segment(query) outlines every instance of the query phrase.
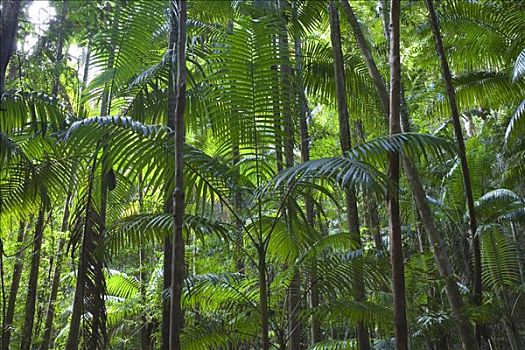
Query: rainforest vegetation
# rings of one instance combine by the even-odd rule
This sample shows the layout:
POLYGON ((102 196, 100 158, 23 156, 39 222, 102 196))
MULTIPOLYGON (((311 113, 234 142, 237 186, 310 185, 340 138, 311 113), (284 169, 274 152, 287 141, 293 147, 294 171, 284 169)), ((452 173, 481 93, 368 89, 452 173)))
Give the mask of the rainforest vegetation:
POLYGON ((525 350, 525 2, 518 0, 143 0, 40 1, 1 0, 0 77, 0 350, 96 349, 185 350, 455 350, 525 350))

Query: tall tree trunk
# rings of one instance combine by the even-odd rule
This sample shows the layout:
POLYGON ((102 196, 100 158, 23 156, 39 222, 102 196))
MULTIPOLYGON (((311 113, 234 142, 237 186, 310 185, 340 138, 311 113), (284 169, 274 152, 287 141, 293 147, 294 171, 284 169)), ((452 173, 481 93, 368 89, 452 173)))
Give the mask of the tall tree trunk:
MULTIPOLYGON (((170 131, 168 135, 169 142, 174 142, 174 131, 176 127, 175 114, 175 110, 177 101, 176 90, 176 70, 175 63, 176 47, 178 38, 177 17, 175 9, 173 5, 170 9, 170 21, 169 48, 171 57, 170 62, 170 73, 168 76, 168 90, 167 113, 167 126, 170 131)), ((163 290, 167 293, 171 288, 172 261, 173 247, 172 236, 164 238, 163 255, 163 290)), ((161 340, 161 350, 169 350, 170 328, 170 301, 169 294, 163 296, 162 303, 161 340)), ((171 191, 166 197, 166 201, 164 209, 165 213, 173 215, 173 191, 167 184, 167 190, 171 191)), ((167 179, 168 185, 171 181, 167 179)))
POLYGON ((22 5, 23 1, 17 0, 9 0, 2 3, 3 7, 1 17, 1 23, 0 58, 0 97, 2 96, 5 84, 5 76, 7 67, 15 46, 16 40, 16 32, 18 27, 18 23, 21 5, 22 5))
MULTIPOLYGON (((6 310, 5 318, 3 321, 2 335, 0 340, 1 348, 3 350, 8 350, 10 342, 11 332, 13 328, 13 322, 14 314, 19 287, 22 275, 24 255, 24 250, 23 248, 15 258, 16 260, 14 264, 11 285, 9 294, 9 298, 6 310)), ((20 222, 20 225, 17 237, 17 246, 21 246, 24 241, 27 228, 23 222, 20 222)))
MULTIPOLYGON (((278 5, 281 16, 281 24, 279 36, 279 54, 282 62, 281 67, 281 94, 284 128, 284 145, 285 167, 290 169, 294 164, 294 134, 291 110, 290 106, 294 99, 291 89, 291 74, 289 54, 289 43, 286 24, 285 11, 285 1, 278 0, 278 5)), ((296 270, 287 291, 288 321, 288 350, 297 350, 301 349, 302 337, 302 325, 299 316, 301 309, 301 284, 299 271, 296 270)), ((293 215, 293 206, 292 199, 288 199, 286 207, 286 219, 288 223, 288 228, 293 238, 294 235, 293 228, 291 222, 293 215)))
MULTIPOLYGON (((335 2, 330 0, 329 5, 330 26, 332 47, 334 58, 334 71, 336 79, 336 85, 337 105, 339 121, 339 135, 342 153, 344 153, 350 150, 351 146, 348 109, 347 106, 344 68, 340 32, 339 17, 335 2)), ((356 196, 354 187, 345 191, 346 212, 350 234, 352 239, 359 249, 361 246, 361 240, 356 196)), ((362 263, 360 260, 356 265, 355 289, 354 298, 357 302, 366 300, 364 281, 362 273, 362 263)), ((370 349, 370 341, 368 331, 363 320, 359 320, 357 326, 358 348, 361 350, 366 350, 370 349)))
MULTIPOLYGON (((436 51, 440 61, 442 74, 445 83, 447 96, 451 112, 455 135, 458 147, 458 152, 463 178, 463 182, 466 198, 468 212, 470 236, 472 241, 473 265, 473 274, 471 283, 473 288, 473 304, 480 306, 482 302, 481 254, 479 237, 476 234, 477 226, 473 194, 469 169, 467 161, 465 145, 456 98, 455 90, 452 81, 452 76, 446 56, 439 27, 438 19, 434 7, 433 0, 426 0, 426 3, 429 15, 429 19, 434 37, 436 51)), ((485 335, 481 324, 476 324, 476 337, 479 343, 485 335)))
MULTIPOLYGON (((396 188, 387 190, 387 202, 388 210, 391 258, 393 287, 394 309, 394 320, 396 343, 396 350, 408 350, 408 329, 406 311, 404 265, 399 202, 399 187, 400 173, 399 154, 396 152, 390 152, 388 162, 388 174, 390 179, 396 188)), ((400 0, 391 0, 390 23, 390 53, 389 57, 390 69, 390 77, 389 132, 391 136, 400 133, 400 109, 401 105, 400 86, 401 75, 400 54, 400 0)))
MULTIPOLYGON (((445 281, 445 285, 447 294, 453 315, 457 322, 464 350, 477 349, 477 344, 474 340, 474 335, 464 308, 463 301, 456 282, 448 254, 446 250, 446 245, 442 237, 435 224, 431 209, 426 199, 426 195, 418 174, 417 170, 409 159, 403 156, 402 159, 404 168, 411 186, 421 220, 428 236, 429 241, 433 248, 434 256, 440 275, 445 281)), ((369 47, 364 40, 358 40, 358 44, 365 58, 371 76, 380 74, 369 50, 369 47)), ((355 35, 364 38, 354 13, 350 5, 346 0, 342 0, 342 2, 348 17, 355 17, 349 22, 354 30, 355 35)), ((372 78, 381 101, 388 101, 388 92, 384 81, 381 76, 372 78)), ((408 110, 405 107, 401 112, 401 124, 403 132, 409 132, 408 110)), ((388 117, 389 106, 385 112, 388 117)))
MULTIPOLYGON (((297 90, 299 109, 299 121, 301 144, 301 162, 308 162, 310 159, 310 140, 308 128, 308 118, 310 114, 308 103, 304 89, 303 78, 302 50, 301 38, 296 38, 294 43, 295 49, 296 75, 297 83, 297 90)), ((319 304, 319 294, 316 283, 316 271, 312 269, 309 278, 309 304, 310 308, 316 308, 319 304)), ((315 344, 321 340, 321 332, 320 321, 316 316, 312 316, 310 330, 311 344, 315 344)), ((307 225, 312 229, 314 226, 314 205, 311 197, 308 194, 305 198, 305 216, 307 225)), ((293 3, 296 7, 296 2, 293 3)))
MULTIPOLYGON (((185 52, 186 40, 186 19, 187 17, 185 0, 178 0, 178 30, 177 53, 177 100, 175 108, 175 189, 173 195, 174 208, 173 212, 174 224, 173 241, 171 302, 170 309, 170 350, 180 350, 180 336, 183 326, 184 320, 184 316, 181 303, 183 285, 185 274, 185 244, 183 236, 184 199, 183 178, 183 152, 185 133, 184 115, 186 103, 186 56, 185 52)), ((173 70, 169 73, 173 74, 173 70)))
POLYGON ((37 292, 38 284, 38 278, 40 263, 40 257, 43 238, 45 215, 45 207, 44 203, 41 203, 37 220, 35 226, 32 255, 31 260, 31 268, 29 277, 28 288, 25 310, 25 317, 24 326, 22 332, 20 350, 28 350, 31 348, 33 332, 33 325, 37 292))
MULTIPOLYGON (((40 350, 46 350, 49 348, 55 310, 55 302, 56 300, 61 272, 62 252, 66 241, 61 237, 59 240, 54 272, 51 284, 51 288, 44 327, 44 331, 41 344, 40 345, 40 350)), ((63 48, 65 40, 63 31, 61 30, 59 34, 55 56, 55 63, 54 81, 51 93, 53 97, 56 96, 61 82, 59 81, 61 64, 64 56, 63 52, 63 48)), ((70 191, 66 197, 63 218, 61 226, 61 232, 65 232, 68 230, 69 212, 69 208, 72 195, 70 191)), ((63 25, 67 14, 67 2, 63 2, 60 16, 58 20, 59 26, 60 29, 63 25)))
MULTIPOLYGON (((42 342, 40 346, 40 350, 45 350, 49 349, 51 341, 51 336, 53 328, 53 323, 55 312, 55 304, 57 296, 61 274, 62 262, 65 239, 61 237, 58 244, 57 256, 56 258, 55 267, 53 275, 47 311, 42 342)), ((69 223, 70 207, 72 195, 70 191, 67 195, 64 208, 64 212, 61 227, 61 232, 66 232, 69 228, 69 223)))

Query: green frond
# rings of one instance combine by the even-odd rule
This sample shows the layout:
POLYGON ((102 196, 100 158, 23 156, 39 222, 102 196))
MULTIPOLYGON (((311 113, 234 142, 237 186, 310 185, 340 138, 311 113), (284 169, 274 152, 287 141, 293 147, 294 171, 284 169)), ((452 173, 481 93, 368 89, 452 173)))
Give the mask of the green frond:
MULTIPOLYGON (((137 248, 144 244, 161 244, 167 236, 171 235, 173 231, 173 218, 171 214, 161 213, 142 213, 121 218, 114 222, 112 226, 108 228, 106 245, 111 255, 128 248, 137 248)), ((186 213, 184 217, 184 228, 186 232, 191 231, 202 237, 214 233, 221 237, 228 237, 228 229, 226 225, 212 219, 202 216, 194 215, 186 213)))
POLYGON ((524 76, 525 76, 525 49, 523 49, 517 58, 514 65, 513 76, 513 80, 515 81, 524 76))
POLYGON ((136 295, 139 293, 140 287, 139 281, 132 277, 128 275, 117 270, 109 270, 106 276, 106 294, 108 295, 126 299, 136 295))
POLYGON ((484 225, 479 227, 477 232, 480 236, 481 245, 482 261, 483 268, 482 273, 483 280, 490 288, 498 293, 518 285, 520 282, 520 276, 516 248, 510 239, 504 233, 502 226, 495 224, 484 225))
POLYGON ((515 209, 525 207, 525 204, 522 198, 513 191, 506 189, 496 189, 485 194, 475 203, 476 213, 481 220, 488 223, 497 218, 515 209))

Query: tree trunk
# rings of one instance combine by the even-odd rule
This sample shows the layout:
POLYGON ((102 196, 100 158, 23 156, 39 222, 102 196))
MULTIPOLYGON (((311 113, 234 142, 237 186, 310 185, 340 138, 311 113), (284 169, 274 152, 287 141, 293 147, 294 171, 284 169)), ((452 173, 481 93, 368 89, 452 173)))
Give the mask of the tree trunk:
MULTIPOLYGON (((445 83, 447 96, 451 112, 455 135, 458 147, 458 154, 462 171, 463 178, 463 182, 466 198, 468 212, 470 236, 472 240, 473 264, 473 270, 474 274, 471 283, 473 287, 473 304, 480 306, 482 302, 481 258, 479 237, 476 234, 477 226, 472 188, 469 169, 467 161, 465 145, 462 130, 460 117, 456 100, 456 96, 451 73, 444 49, 438 21, 432 0, 425 0, 429 14, 429 18, 434 38, 436 50, 441 64, 442 75, 445 83)), ((484 332, 481 324, 476 324, 476 338, 480 343, 484 332)))
POLYGON ((24 326, 22 332, 20 350, 28 350, 31 348, 33 331, 33 325, 37 292, 38 284, 38 278, 40 263, 40 257, 43 238, 43 234, 45 217, 44 203, 41 203, 37 220, 35 227, 33 246, 31 261, 31 268, 29 277, 27 297, 26 301, 24 326))
POLYGON ((16 43, 16 35, 21 5, 24 1, 16 0, 9 0, 4 2, 1 17, 1 28, 2 40, 0 40, 0 98, 4 92, 6 70, 14 48, 16 43))
MULTIPOLYGON (((8 303, 6 310, 5 318, 3 321, 2 335, 0 341, 2 350, 8 350, 9 348, 11 333, 13 326, 13 319, 20 282, 22 275, 24 255, 24 249, 21 249, 19 253, 15 258, 16 260, 14 264, 11 284, 8 303)), ((25 226, 21 221, 17 237, 17 246, 21 246, 24 241, 27 228, 25 226)))
MULTIPOLYGON (((337 105, 339 121, 339 135, 342 153, 345 153, 351 149, 349 118, 346 99, 346 94, 344 68, 340 34, 339 17, 335 2, 330 0, 329 8, 331 40, 334 58, 334 71, 336 79, 336 85, 337 105)), ((361 240, 356 196, 354 187, 345 191, 346 210, 349 229, 351 237, 359 250, 361 247, 361 240)), ((366 300, 364 284, 362 272, 362 261, 356 262, 355 289, 354 298, 357 302, 366 300)), ((359 320, 357 326, 358 348, 361 350, 366 350, 370 349, 370 343, 368 331, 363 320, 359 320)))
POLYGON ((259 296, 261 319, 261 350, 270 350, 269 327, 269 319, 267 282, 266 259, 266 254, 263 247, 259 245, 258 250, 258 257, 259 291, 259 296))
MULTIPOLYGON (((280 74, 281 78, 281 102, 283 106, 284 138, 284 147, 285 167, 290 169, 294 164, 294 132, 290 106, 293 100, 293 95, 291 89, 291 74, 289 54, 289 43, 286 24, 286 19, 284 15, 285 7, 283 0, 278 0, 278 5, 281 15, 281 24, 279 36, 279 54, 282 62, 280 74)), ((299 271, 296 270, 287 291, 288 321, 288 350, 297 350, 301 349, 302 335, 302 325, 299 316, 301 309, 301 297, 300 290, 301 284, 299 271)), ((289 230, 292 237, 294 236, 293 229, 291 222, 293 215, 293 206, 292 199, 288 199, 285 212, 289 230)))
MULTIPOLYGON (((174 65, 178 33, 175 8, 171 6, 170 11, 170 20, 171 28, 169 36, 169 50, 171 50, 170 69, 170 73, 168 76, 168 95, 167 118, 167 126, 170 131, 168 135, 169 143, 174 141, 174 131, 176 127, 175 117, 176 95, 175 85, 176 79, 175 73, 176 69, 174 65)), ((163 257, 163 288, 164 292, 168 292, 171 288, 172 261, 173 249, 172 236, 164 238, 163 257)), ((162 312, 161 331, 161 350, 169 350, 170 316, 170 301, 169 294, 163 295, 162 304, 163 308, 162 312)), ((173 214, 173 194, 171 189, 166 189, 171 192, 166 196, 166 201, 164 211, 168 214, 173 214)))
MULTIPOLYGON (((65 238, 60 238, 58 248, 54 272, 52 282, 47 311, 44 332, 41 345, 40 346, 40 350, 47 350, 50 346, 51 337, 53 326, 53 321, 55 313, 55 306, 61 274, 62 262, 62 258, 65 242, 65 238)), ((66 232, 69 228, 69 217, 72 194, 68 192, 65 204, 63 218, 61 226, 61 232, 66 232)))
POLYGON ((178 0, 178 31, 177 54, 177 99, 175 109, 175 189, 173 195, 173 203, 174 208, 173 213, 174 222, 173 243, 171 286, 170 325, 170 350, 180 350, 180 335, 182 331, 184 320, 184 316, 181 303, 183 285, 185 274, 185 244, 183 236, 184 199, 183 176, 183 151, 185 134, 184 115, 186 103, 186 57, 185 53, 186 39, 186 19, 187 17, 185 0, 178 0))
MULTIPOLYGON (((306 162, 310 160, 310 141, 308 127, 308 119, 310 115, 310 111, 308 107, 308 103, 304 89, 303 80, 302 53, 301 38, 295 38, 295 52, 296 72, 299 106, 299 120, 301 143, 301 161, 306 162)), ((309 304, 310 308, 316 308, 319 304, 319 299, 318 290, 316 284, 316 273, 312 269, 309 279, 309 304)), ((311 344, 315 344, 321 340, 321 329, 320 322, 316 316, 312 316, 310 331, 311 344)), ((314 228, 314 205, 311 197, 307 195, 305 198, 305 211, 306 223, 310 228, 314 228)))
MULTIPOLYGON (((396 152, 390 152, 388 159, 388 174, 391 181, 396 188, 387 190, 387 199, 392 271, 394 307, 394 323, 396 342, 396 350, 408 350, 408 331, 406 311, 403 245, 401 230, 399 199, 399 188, 400 173, 399 154, 396 152)), ((400 0, 391 0, 390 23, 390 53, 389 57, 390 71, 390 75, 389 132, 391 136, 400 133, 400 109, 401 105, 400 90, 401 69, 400 60, 400 0)))

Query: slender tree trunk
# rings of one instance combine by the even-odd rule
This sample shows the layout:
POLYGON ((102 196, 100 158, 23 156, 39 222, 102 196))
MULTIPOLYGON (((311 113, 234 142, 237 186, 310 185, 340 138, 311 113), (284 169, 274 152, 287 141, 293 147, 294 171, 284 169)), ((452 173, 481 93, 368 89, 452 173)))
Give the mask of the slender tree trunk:
POLYGON ((38 216, 35 227, 32 256, 31 259, 31 268, 29 278, 25 312, 25 317, 24 326, 22 332, 20 350, 28 350, 31 348, 33 332, 33 326, 35 311, 38 282, 38 278, 40 263, 40 256, 43 238, 43 234, 45 217, 45 208, 43 202, 40 207, 38 216))
MULTIPOLYGON (((340 34, 339 17, 335 2, 330 0, 329 8, 331 40, 334 57, 334 69, 336 80, 336 86, 337 104, 339 120, 339 135, 342 153, 345 153, 351 149, 349 118, 346 99, 346 92, 343 59, 340 34)), ((361 247, 361 242, 359 222, 355 189, 352 188, 345 191, 347 217, 350 234, 358 249, 361 247)), ((354 298, 357 302, 366 300, 364 282, 362 272, 362 262, 356 263, 355 291, 354 298)), ((370 343, 368 331, 363 320, 359 320, 357 326, 358 348, 361 350, 366 350, 370 349, 370 343)))
MULTIPOLYGON (((479 306, 482 302, 481 258, 479 237, 476 235, 477 227, 473 194, 469 169, 467 161, 465 145, 462 130, 460 117, 456 100, 455 90, 452 81, 452 76, 446 56, 442 40, 437 17, 432 0, 425 0, 429 14, 429 18, 434 38, 436 50, 441 64, 442 75, 445 83, 447 97, 449 102, 456 139, 458 147, 458 154, 462 171, 463 178, 463 182, 466 198, 468 212, 470 236, 472 240, 473 264, 473 270, 474 274, 472 279, 473 293, 473 303, 479 306)), ((476 324, 476 337, 480 343, 484 332, 481 324, 476 324)))
MULTIPOLYGON (((310 160, 310 140, 308 128, 308 119, 310 115, 310 111, 308 107, 308 103, 304 89, 303 78, 302 53, 302 46, 300 38, 295 38, 295 54, 298 102, 299 106, 299 122, 301 142, 301 161, 306 162, 310 160)), ((309 306, 315 309, 319 304, 319 296, 316 281, 317 277, 314 269, 312 269, 309 279, 309 306)), ((311 344, 315 344, 321 340, 321 329, 320 322, 316 316, 312 316, 310 331, 311 344)), ((311 197, 307 195, 305 198, 305 213, 306 221, 310 228, 314 228, 314 205, 311 197)))
POLYGON ((2 96, 5 84, 5 76, 7 67, 15 46, 16 40, 16 35, 21 5, 22 5, 23 1, 17 0, 9 0, 2 3, 3 7, 1 17, 1 28, 0 32, 2 37, 0 41, 0 97, 2 96))
POLYGON ((261 350, 270 350, 269 325, 268 295, 266 259, 266 254, 263 247, 259 245, 258 250, 258 260, 259 288, 259 296, 261 319, 261 350))
MULTIPOLYGON (((283 115, 284 129, 284 145, 285 167, 290 169, 294 164, 294 132, 290 106, 293 100, 293 96, 291 92, 291 77, 289 53, 289 43, 286 25, 286 20, 284 16, 285 6, 283 0, 278 0, 278 6, 281 13, 281 24, 279 36, 279 50, 280 58, 283 63, 281 65, 281 99, 283 115)), ((288 296, 287 300, 288 312, 288 346, 289 350, 297 350, 301 349, 302 335, 302 325, 299 316, 301 309, 301 297, 300 290, 301 284, 299 271, 297 270, 291 280, 290 285, 287 291, 288 296)), ((291 219, 294 214, 292 200, 289 198, 286 207, 286 215, 288 223, 288 228, 293 238, 294 235, 291 219)))
MULTIPOLYGON (((45 350, 49 349, 51 341, 51 336, 53 328, 53 323, 55 312, 55 304, 57 296, 61 274, 62 262, 62 258, 65 242, 64 237, 59 239, 57 254, 49 299, 44 331, 42 342, 40 346, 40 350, 45 350)), ((63 218, 61 226, 61 232, 66 232, 69 228, 69 223, 70 207, 72 195, 70 191, 68 194, 65 202, 63 218)))
MULTIPOLYGON (((2 350, 8 350, 10 342, 11 332, 13 328, 13 322, 14 314, 19 287, 22 275, 24 255, 24 250, 21 250, 19 254, 15 258, 16 260, 14 264, 11 284, 8 303, 6 310, 6 314, 3 323, 2 336, 0 341, 2 350)), ((17 242, 19 247, 24 242, 27 229, 22 221, 20 225, 17 237, 17 242)))
MULTIPOLYGON (((403 165, 412 189, 420 217, 433 249, 435 258, 439 273, 446 283, 446 290, 449 301, 454 317, 457 321, 464 349, 477 349, 477 343, 473 340, 474 335, 464 308, 463 301, 457 285, 448 255, 446 251, 446 246, 435 224, 430 207, 426 199, 426 194, 421 183, 417 170, 408 158, 402 157, 403 165)), ((380 74, 372 57, 369 47, 364 40, 359 40, 358 43, 362 52, 368 52, 364 55, 371 76, 380 74)), ((384 81, 380 76, 373 79, 377 91, 381 101, 388 101, 388 93, 384 81)), ((349 17, 353 16, 355 18, 349 22, 354 30, 355 35, 364 38, 360 28, 351 8, 347 1, 343 0, 344 7, 346 12, 349 17)), ((405 107, 401 112, 401 119, 403 132, 409 132, 408 111, 405 107)), ((384 112, 388 115, 389 108, 384 112)))
MULTIPOLYGON (((51 288, 46 316, 42 341, 40 345, 40 350, 46 350, 49 348, 52 330, 55 308, 54 310, 58 289, 61 272, 62 254, 65 242, 64 238, 60 238, 59 240, 54 272, 51 284, 51 288)), ((57 95, 60 84, 60 67, 64 56, 63 53, 63 48, 65 39, 63 31, 60 31, 58 39, 55 57, 55 64, 54 81, 51 93, 53 97, 57 95)), ((61 232, 65 232, 68 230, 69 210, 70 203, 72 195, 70 191, 66 197, 64 209, 63 219, 61 227, 61 232)), ((62 11, 58 20, 59 27, 63 26, 67 13, 67 2, 62 2, 62 11)))
POLYGON ((173 212, 174 224, 173 241, 171 303, 170 308, 170 350, 180 350, 180 336, 182 331, 184 320, 184 316, 181 303, 183 285, 185 274, 185 244, 183 236, 184 199, 183 178, 183 151, 185 134, 184 115, 186 103, 186 56, 185 52, 186 40, 186 19, 187 17, 185 0, 178 0, 178 30, 177 53, 177 100, 175 108, 175 189, 173 195, 174 208, 173 212))
MULTIPOLYGON (((170 73, 168 76, 168 95, 167 118, 167 126, 170 131, 168 135, 169 142, 174 142, 174 131, 176 128, 175 111, 177 100, 175 82, 176 84, 176 73, 175 60, 178 32, 175 8, 172 6, 170 9, 170 18, 171 28, 169 36, 169 48, 172 59, 170 59, 170 73)), ((172 236, 164 238, 163 257, 163 290, 166 292, 170 291, 171 287, 172 262, 173 248, 172 236)), ((170 334, 170 299, 169 294, 163 296, 162 303, 163 308, 162 312, 161 331, 161 350, 169 350, 170 334)), ((173 192, 172 191, 168 194, 164 210, 168 214, 173 214, 173 192)))
MULTIPOLYGON (((408 329, 406 311, 403 247, 401 231, 401 227, 399 201, 399 187, 400 172, 399 155, 396 151, 389 154, 388 169, 389 178, 397 189, 389 189, 387 192, 387 202, 389 217, 389 228, 392 271, 394 306, 394 320, 396 343, 396 350, 408 350, 408 329)), ((401 105, 400 90, 401 69, 400 62, 400 0, 391 0, 390 23, 390 55, 389 59, 390 67, 390 100, 389 109, 390 113, 389 122, 389 132, 391 136, 400 132, 400 109, 401 105)))
MULTIPOLYGON (((141 301, 145 306, 147 302, 146 297, 146 269, 144 265, 144 262, 146 258, 146 249, 145 249, 143 236, 142 235, 139 237, 140 245, 138 253, 139 261, 139 277, 141 301)), ((150 350, 152 343, 151 334, 153 325, 148 319, 147 315, 141 315, 141 319, 142 325, 140 331, 140 350, 150 350)), ((138 193, 139 211, 141 214, 144 210, 144 204, 142 188, 143 184, 143 180, 141 175, 139 173, 138 180, 139 185, 138 188, 138 193)))

